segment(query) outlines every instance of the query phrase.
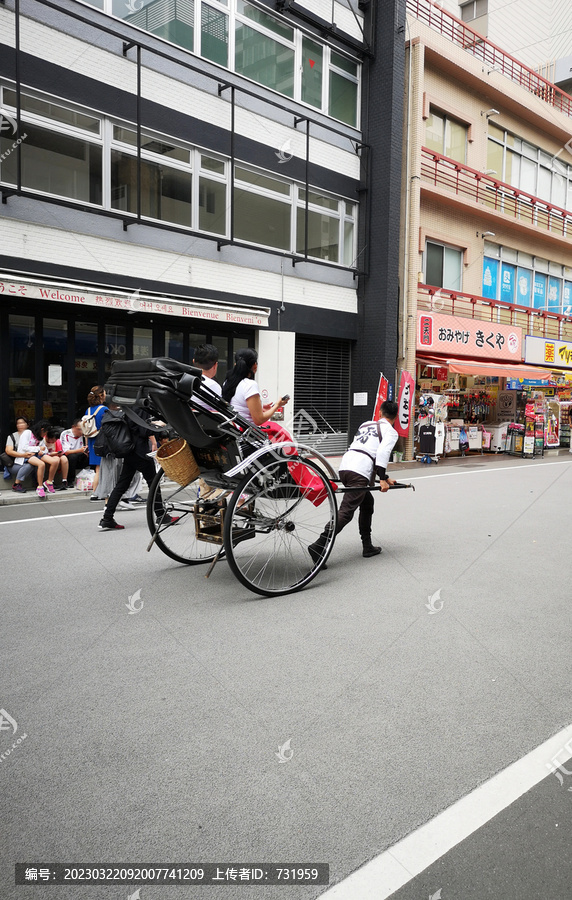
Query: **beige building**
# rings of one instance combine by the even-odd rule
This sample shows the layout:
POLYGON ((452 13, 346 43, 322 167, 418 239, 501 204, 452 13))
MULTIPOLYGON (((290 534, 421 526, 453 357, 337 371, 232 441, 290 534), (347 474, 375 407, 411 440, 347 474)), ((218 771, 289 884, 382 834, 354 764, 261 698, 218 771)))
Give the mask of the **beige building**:
MULTIPOLYGON (((572 340, 572 131, 572 99, 524 65, 518 63, 429 0, 408 0, 405 129, 401 263, 402 267, 401 367, 421 377, 420 357, 475 359, 503 367, 525 365, 526 335, 553 340, 572 340), (453 316, 486 322, 494 333, 488 346, 468 346, 465 327, 444 346, 433 340, 425 352, 420 343, 420 316, 432 316, 431 326, 442 325, 441 316, 453 316)), ((413 443, 411 432, 405 452, 412 453, 413 443)))

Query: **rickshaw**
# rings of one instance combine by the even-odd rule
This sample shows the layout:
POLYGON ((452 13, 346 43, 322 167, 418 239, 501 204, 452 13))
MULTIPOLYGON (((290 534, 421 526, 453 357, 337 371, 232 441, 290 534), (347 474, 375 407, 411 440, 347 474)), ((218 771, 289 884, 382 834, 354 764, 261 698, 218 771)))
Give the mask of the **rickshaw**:
POLYGON ((316 450, 294 440, 270 442, 268 434, 239 415, 230 404, 209 389, 201 379, 202 370, 165 357, 113 362, 106 390, 108 397, 130 418, 136 418, 133 407, 141 407, 151 413, 150 428, 169 437, 156 451, 160 467, 148 493, 147 520, 151 538, 148 549, 155 545, 172 560, 188 565, 208 565, 209 576, 218 560, 224 557, 235 576, 248 589, 260 595, 276 596, 300 590, 310 583, 324 566, 334 544, 337 518, 336 473, 327 459, 316 450), (308 549, 324 531, 328 536, 320 553, 311 555, 308 549), (166 513, 156 518, 155 511, 162 506, 166 513))

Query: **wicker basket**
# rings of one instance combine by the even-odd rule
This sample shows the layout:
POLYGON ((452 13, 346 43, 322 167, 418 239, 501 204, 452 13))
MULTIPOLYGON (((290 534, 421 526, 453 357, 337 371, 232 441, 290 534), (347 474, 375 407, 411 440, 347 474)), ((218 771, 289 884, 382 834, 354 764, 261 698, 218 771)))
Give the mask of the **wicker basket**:
POLYGON ((177 438, 161 445, 156 455, 157 460, 169 478, 184 487, 199 477, 200 469, 187 442, 182 438, 177 438))

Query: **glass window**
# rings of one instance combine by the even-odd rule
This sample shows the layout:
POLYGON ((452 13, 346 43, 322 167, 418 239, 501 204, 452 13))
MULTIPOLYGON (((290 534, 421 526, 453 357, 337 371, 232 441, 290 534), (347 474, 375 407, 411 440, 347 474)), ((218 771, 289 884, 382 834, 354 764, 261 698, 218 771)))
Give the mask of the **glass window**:
POLYGON ((294 50, 244 24, 237 21, 235 39, 235 71, 265 86, 273 89, 289 97, 294 97, 294 50))
POLYGON ((489 138, 487 142, 487 169, 490 170, 490 174, 497 177, 499 180, 504 181, 503 160, 504 151, 503 146, 494 141, 489 138))
POLYGON ((435 110, 431 109, 426 122, 426 146, 430 149, 446 156, 459 162, 465 162, 466 156, 467 126, 435 110))
POLYGON ((497 299, 498 275, 499 263, 497 259, 485 256, 483 259, 483 279, 482 296, 489 299, 497 299))
MULTIPOLYGON (((191 214, 191 200, 192 174, 141 159, 141 215, 190 227, 192 223, 191 214)), ((111 151, 111 187, 112 207, 132 213, 137 213, 137 158, 118 151, 111 151)))
POLYGON ((444 257, 443 278, 443 287, 453 290, 460 290, 462 282, 462 252, 449 247, 445 247, 444 257))
POLYGON ((426 128, 425 143, 427 147, 435 152, 442 154, 444 146, 445 122, 444 117, 432 110, 426 121, 426 128))
MULTIPOLYGON (((170 144, 150 135, 142 134, 141 139, 141 150, 150 153, 154 153, 160 156, 189 163, 190 159, 190 151, 186 149, 170 144)), ((137 131, 118 126, 114 126, 113 132, 114 140, 135 147, 137 146, 137 131)))
POLYGON ((149 358, 153 356, 152 349, 152 330, 143 328, 133 328, 133 358, 149 358))
POLYGON ((35 321, 33 316, 9 315, 9 322, 10 366, 9 371, 9 397, 10 417, 13 422, 17 417, 24 415, 32 421, 36 418, 35 405, 35 362, 36 352, 35 321))
POLYGON ((321 109, 322 105, 323 50, 322 46, 304 36, 302 40, 302 72, 301 95, 302 101, 315 107, 321 109))
MULTIPOLYGON (((26 123, 25 128, 25 140, 21 142, 22 173, 22 187, 88 203, 102 204, 102 147, 78 138, 69 136, 26 123)), ((17 184, 17 152, 11 152, 2 163, 1 177, 2 181, 17 184)), ((1 138, 0 149, 4 153, 12 144, 12 139, 1 138)))
POLYGON ((551 171, 539 165, 538 170, 537 197, 550 202, 551 198, 552 175, 551 171))
POLYGON ((530 269, 526 269, 519 267, 517 271, 516 298, 515 302, 519 305, 524 306, 531 306, 532 288, 532 272, 530 269))
POLYGON ((286 195, 290 195, 291 186, 287 183, 278 180, 247 169, 236 167, 235 172, 236 179, 259 187, 264 189, 286 195))
POLYGON ((253 193, 245 189, 235 188, 234 207, 234 216, 235 236, 237 240, 246 241, 289 251, 291 247, 291 207, 289 203, 270 197, 253 193))
MULTIPOLYGON (((21 110, 22 114, 27 112, 36 114, 45 118, 95 134, 100 134, 100 119, 58 105, 45 100, 35 98, 21 93, 21 110)), ((9 89, 4 89, 3 97, 6 105, 16 108, 16 92, 9 89)))
POLYGON ((506 152, 505 171, 503 179, 507 184, 518 186, 520 182, 520 168, 521 157, 507 148, 506 152))
POLYGON ((238 0, 237 5, 237 12, 245 17, 282 37, 291 42, 294 40, 294 30, 284 23, 242 0, 238 0))
POLYGON ((226 183, 216 181, 200 176, 199 183, 199 221, 198 226, 200 230, 220 234, 226 234, 226 183))
POLYGON ((202 2, 201 9, 201 55, 206 58, 224 67, 228 67, 228 39, 229 35, 228 22, 228 15, 202 2))
POLYGON ((228 353, 228 339, 226 336, 218 335, 212 335, 211 342, 217 349, 219 354, 218 368, 217 370, 216 379, 221 385, 226 377, 227 373, 234 363, 234 360, 230 361, 228 353))
POLYGON ((194 51, 194 0, 150 0, 112 0, 112 11, 113 15, 125 20, 131 24, 172 42, 190 51, 194 51))
POLYGON ((329 115, 347 124, 355 127, 357 122, 357 83, 349 80, 334 70, 330 70, 329 85, 329 115))
POLYGON ((87 407, 87 396, 90 390, 98 381, 98 327, 96 323, 76 322, 75 362, 76 380, 76 411, 77 415, 83 415, 87 407))
MULTIPOLYGON (((308 215, 308 255, 313 257, 335 262, 339 261, 339 222, 337 218, 309 210, 308 215)), ((302 206, 297 209, 297 240, 296 249, 298 253, 305 253, 305 210, 302 206)))
POLYGON ((166 357, 184 362, 184 355, 183 350, 184 342, 183 333, 166 330, 165 333, 165 353, 166 357))
POLYGON ((349 220, 345 220, 344 225, 344 253, 343 264, 348 267, 354 266, 355 256, 354 231, 354 222, 349 220))
POLYGON ((105 370, 106 376, 110 374, 112 361, 123 360, 127 359, 126 348, 126 331, 125 327, 112 325, 106 325, 105 330, 105 345, 104 349, 105 361, 105 370))
POLYGON ((445 155, 450 158, 460 162, 465 162, 466 154, 466 143, 467 131, 466 126, 451 119, 447 119, 445 150, 445 155))
POLYGON ((426 272, 425 279, 427 284, 452 290, 460 290, 462 286, 462 251, 428 241, 426 245, 426 272))
POLYGON ((203 154, 201 157, 201 168, 207 171, 223 175, 225 174, 225 165, 224 161, 220 160, 207 156, 203 154))

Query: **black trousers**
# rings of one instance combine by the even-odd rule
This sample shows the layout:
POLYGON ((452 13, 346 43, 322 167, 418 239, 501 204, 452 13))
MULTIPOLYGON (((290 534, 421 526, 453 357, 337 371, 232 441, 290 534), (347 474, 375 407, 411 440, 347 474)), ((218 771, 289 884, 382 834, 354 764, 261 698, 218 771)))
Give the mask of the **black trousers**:
MULTIPOLYGON (((117 506, 123 495, 128 488, 135 473, 140 472, 150 488, 156 473, 154 461, 148 456, 142 457, 133 452, 124 457, 122 470, 116 485, 109 497, 104 513, 104 519, 108 520, 113 519, 117 506)), ((157 517, 163 516, 164 508, 160 491, 159 489, 156 494, 154 512, 157 517)))
POLYGON ((67 479, 68 483, 73 484, 77 471, 85 467, 89 467, 89 456, 85 452, 80 454, 73 454, 67 457, 69 464, 68 477, 67 479))
POLYGON ((347 487, 358 488, 363 487, 364 491, 354 490, 344 494, 338 513, 338 523, 336 534, 340 532, 353 518, 355 512, 359 508, 358 528, 362 541, 368 542, 371 538, 371 526, 374 508, 374 500, 370 490, 366 490, 370 484, 369 480, 363 476, 349 470, 343 470, 339 472, 341 483, 347 487))

